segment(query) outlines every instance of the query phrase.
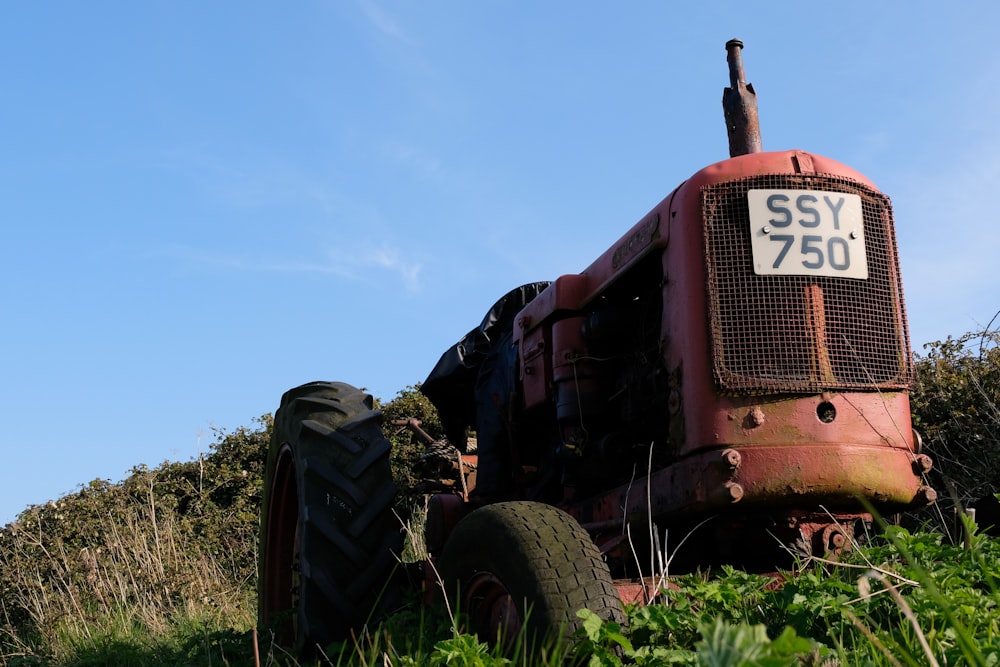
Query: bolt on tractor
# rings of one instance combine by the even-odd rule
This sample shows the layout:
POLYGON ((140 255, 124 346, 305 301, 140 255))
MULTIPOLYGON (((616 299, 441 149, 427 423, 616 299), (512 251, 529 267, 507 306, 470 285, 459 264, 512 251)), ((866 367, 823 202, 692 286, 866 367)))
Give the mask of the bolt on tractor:
MULTIPOLYGON (((479 325, 444 353, 420 388, 437 409, 449 445, 463 454, 454 467, 461 481, 430 496, 424 529, 429 589, 440 583, 472 629, 483 637, 575 629, 577 609, 587 607, 606 619, 623 620, 621 600, 644 602, 654 554, 667 554, 672 569, 728 564, 771 571, 792 551, 826 556, 847 549, 878 513, 888 514, 934 502, 936 493, 924 481, 932 465, 911 425, 908 390, 913 371, 890 200, 865 176, 844 164, 804 150, 762 151, 755 92, 744 76, 740 41, 726 43, 730 80, 723 97, 731 157, 693 173, 582 272, 516 287, 494 304, 479 325)), ((293 389, 282 397, 269 450, 261 521, 259 621, 301 651, 344 637, 390 610, 396 598, 402 528, 392 509, 398 492, 389 469, 390 447, 370 396, 346 384, 315 382, 293 389)))

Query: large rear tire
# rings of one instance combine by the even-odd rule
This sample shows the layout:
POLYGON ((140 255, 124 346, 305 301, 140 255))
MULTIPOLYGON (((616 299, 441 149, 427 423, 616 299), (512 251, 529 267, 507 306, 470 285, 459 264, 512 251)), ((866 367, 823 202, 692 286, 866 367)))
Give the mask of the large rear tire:
POLYGON ((587 532, 569 515, 557 508, 540 503, 517 501, 488 505, 473 512, 460 522, 449 537, 439 560, 439 570, 452 604, 481 639, 511 647, 519 638, 529 649, 547 641, 565 640, 583 624, 575 613, 582 608, 590 609, 604 619, 624 624, 625 616, 608 568, 587 532))
POLYGON ((287 391, 276 414, 267 463, 261 517, 258 596, 258 621, 263 631, 275 633, 275 640, 306 656, 315 652, 315 648, 349 636, 350 631, 379 618, 396 599, 392 578, 402 544, 401 528, 392 510, 397 492, 389 467, 390 444, 380 429, 381 412, 373 410, 372 397, 346 384, 315 382, 287 391))

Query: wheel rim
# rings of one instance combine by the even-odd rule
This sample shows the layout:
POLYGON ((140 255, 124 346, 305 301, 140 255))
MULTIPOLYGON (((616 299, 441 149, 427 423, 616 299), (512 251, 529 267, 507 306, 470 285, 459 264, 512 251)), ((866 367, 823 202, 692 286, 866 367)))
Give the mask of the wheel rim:
POLYGON ((278 615, 291 613, 289 618, 283 618, 275 628, 279 641, 288 642, 294 638, 295 570, 298 540, 298 497, 294 461, 289 444, 284 444, 279 450, 269 491, 263 550, 265 569, 262 573, 261 599, 262 619, 266 624, 278 620, 278 615))
POLYGON ((499 639, 501 644, 510 646, 520 633, 523 622, 515 601, 503 582, 492 574, 483 572, 476 575, 467 583, 466 591, 462 596, 463 611, 468 615, 474 629, 480 636, 492 641, 499 639))

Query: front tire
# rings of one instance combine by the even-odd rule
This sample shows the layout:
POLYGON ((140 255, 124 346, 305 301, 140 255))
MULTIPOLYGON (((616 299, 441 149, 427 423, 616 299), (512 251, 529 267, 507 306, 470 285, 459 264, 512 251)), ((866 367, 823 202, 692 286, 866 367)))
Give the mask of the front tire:
POLYGON ((372 397, 347 384, 313 382, 291 390, 283 396, 275 418, 265 477, 261 518, 258 599, 258 621, 262 629, 275 631, 278 643, 292 646, 297 653, 309 655, 330 642, 346 638, 351 631, 378 619, 394 601, 394 586, 390 583, 402 545, 401 527, 392 510, 398 490, 391 477, 389 458, 391 446, 380 428, 381 412, 373 410, 372 397))
POLYGON ((483 640, 513 646, 521 632, 529 648, 543 642, 569 638, 583 623, 575 614, 582 608, 590 609, 604 619, 624 624, 625 616, 608 568, 587 532, 568 514, 552 506, 533 502, 517 501, 492 504, 476 510, 459 522, 448 539, 439 561, 439 570, 454 608, 467 619, 473 631, 483 640))

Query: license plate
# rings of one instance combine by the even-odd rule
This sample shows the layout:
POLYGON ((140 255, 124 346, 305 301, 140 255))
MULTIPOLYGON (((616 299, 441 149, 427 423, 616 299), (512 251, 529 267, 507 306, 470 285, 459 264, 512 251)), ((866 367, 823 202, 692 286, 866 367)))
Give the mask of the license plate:
POLYGON ((749 215, 754 272, 758 275, 804 275, 867 279, 868 271, 864 235, 861 198, 855 194, 810 190, 774 190, 748 190, 749 215))

